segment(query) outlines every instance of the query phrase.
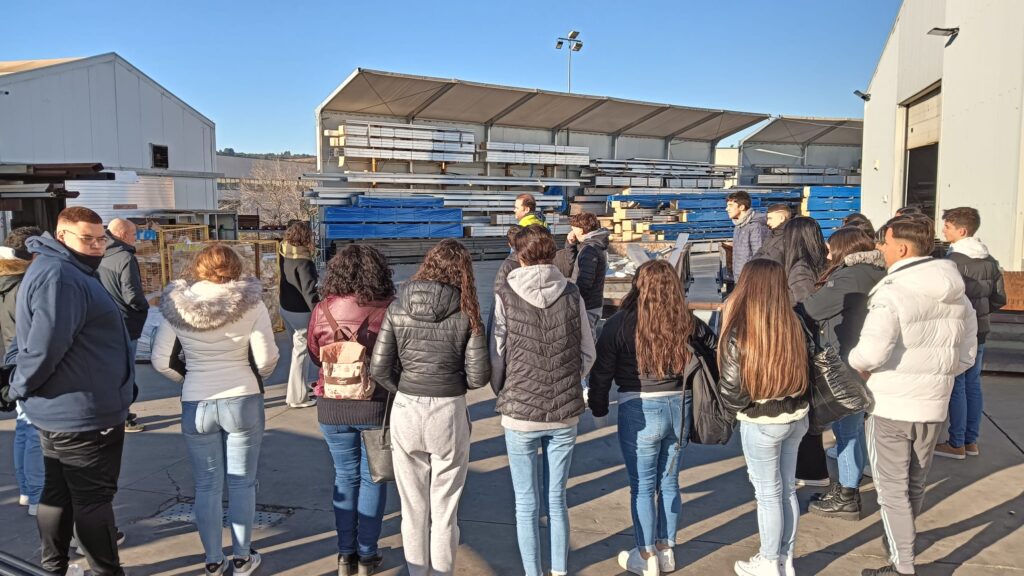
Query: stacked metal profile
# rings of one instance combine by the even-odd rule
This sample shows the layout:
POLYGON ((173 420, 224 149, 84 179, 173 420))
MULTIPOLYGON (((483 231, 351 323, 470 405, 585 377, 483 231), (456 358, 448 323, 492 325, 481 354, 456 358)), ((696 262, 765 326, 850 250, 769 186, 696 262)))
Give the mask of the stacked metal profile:
POLYGON ((832 233, 843 225, 843 219, 852 214, 861 210, 861 187, 808 186, 797 190, 802 195, 801 213, 815 219, 821 227, 825 238, 831 237, 832 233))
POLYGON ((859 170, 833 167, 811 166, 784 166, 758 165, 753 168, 757 173, 755 177, 755 184, 761 186, 791 186, 814 185, 854 186, 859 186, 861 181, 859 170))
POLYGON ((480 160, 487 163, 554 165, 577 165, 584 166, 590 163, 588 147, 500 142, 487 142, 479 144, 480 154, 480 160))
POLYGON ((602 215, 608 213, 607 197, 638 190, 645 194, 660 193, 675 194, 697 192, 724 188, 726 180, 735 176, 735 167, 688 161, 637 158, 628 160, 596 159, 581 171, 581 177, 590 177, 590 182, 581 195, 577 195, 572 201, 571 212, 588 211, 602 215))
POLYGON ((474 132, 430 125, 402 124, 374 122, 347 121, 335 130, 325 130, 324 135, 329 137, 332 157, 337 157, 339 166, 345 166, 345 158, 356 158, 384 160, 451 162, 474 162, 474 132))

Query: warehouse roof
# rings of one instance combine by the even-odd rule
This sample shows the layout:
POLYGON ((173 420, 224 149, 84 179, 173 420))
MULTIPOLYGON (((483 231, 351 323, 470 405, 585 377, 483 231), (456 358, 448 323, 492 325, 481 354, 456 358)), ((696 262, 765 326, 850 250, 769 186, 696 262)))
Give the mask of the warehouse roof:
POLYGON ((553 130, 568 130, 619 135, 701 141, 716 141, 754 125, 768 118, 766 114, 697 108, 603 97, 402 74, 357 68, 317 109, 318 116, 324 111, 381 115, 405 118, 409 121, 420 119, 553 130))
POLYGON ((0 75, 22 72, 51 66, 67 62, 75 61, 81 59, 76 57, 70 58, 44 59, 13 61, 4 61, 0 62, 0 75))
POLYGON ((806 145, 810 144, 823 145, 858 146, 862 145, 863 120, 851 118, 826 118, 787 116, 779 116, 743 140, 744 144, 760 143, 791 144, 806 145))

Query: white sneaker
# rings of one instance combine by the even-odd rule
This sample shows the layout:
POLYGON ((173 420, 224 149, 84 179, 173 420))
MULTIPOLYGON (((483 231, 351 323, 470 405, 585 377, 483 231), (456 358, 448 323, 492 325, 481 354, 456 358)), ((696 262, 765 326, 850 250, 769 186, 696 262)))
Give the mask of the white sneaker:
POLYGON ((830 478, 827 478, 819 480, 806 480, 797 478, 795 482, 796 488, 807 487, 828 487, 832 484, 830 478))
POLYGON ((25 495, 20 495, 19 500, 19 505, 22 506, 29 506, 30 504, 29 496, 25 495))
POLYGON ((316 398, 313 398, 300 403, 290 403, 287 405, 291 408, 305 408, 312 407, 316 406, 317 402, 316 398))
POLYGON ((643 559, 638 549, 634 548, 633 550, 620 552, 618 556, 618 564, 626 571, 642 576, 660 576, 659 559, 658 555, 656 554, 647 559, 643 559))
POLYGON ((232 576, 251 576, 261 564, 261 555, 256 551, 250 548, 250 554, 246 559, 234 558, 232 562, 233 567, 232 572, 232 576))
POLYGON ((790 556, 780 556, 779 563, 780 569, 780 573, 786 576, 795 576, 795 570, 793 562, 793 558, 790 556))
POLYGON ((739 576, 780 576, 781 574, 779 561, 773 561, 765 559, 758 554, 747 561, 737 561, 734 566, 735 574, 739 576))
POLYGON ((37 504, 30 504, 28 507, 28 515, 33 516, 37 516, 38 506, 37 504))
POLYGON ((676 571, 676 562, 674 552, 674 548, 670 548, 666 550, 656 549, 658 559, 659 569, 662 574, 676 571))

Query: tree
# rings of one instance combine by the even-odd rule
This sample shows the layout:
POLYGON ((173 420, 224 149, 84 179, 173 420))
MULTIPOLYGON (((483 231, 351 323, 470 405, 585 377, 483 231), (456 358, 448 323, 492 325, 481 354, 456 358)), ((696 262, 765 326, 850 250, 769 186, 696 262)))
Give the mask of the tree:
POLYGON ((283 226, 294 220, 308 220, 311 215, 311 206, 301 193, 303 188, 298 179, 301 172, 279 160, 254 160, 249 177, 241 181, 238 206, 238 212, 242 214, 259 214, 262 225, 283 226))

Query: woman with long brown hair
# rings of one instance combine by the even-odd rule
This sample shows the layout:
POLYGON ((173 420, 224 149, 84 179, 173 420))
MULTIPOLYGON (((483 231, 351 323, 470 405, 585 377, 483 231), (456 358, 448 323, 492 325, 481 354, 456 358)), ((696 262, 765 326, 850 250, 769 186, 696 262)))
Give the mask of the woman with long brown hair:
MULTIPOLYGON (((820 346, 832 346, 846 362, 850 352, 858 343, 867 312, 868 294, 886 274, 885 259, 875 247, 874 239, 861 228, 850 225, 835 232, 828 241, 830 267, 824 272, 818 282, 819 289, 801 303, 805 316, 817 324, 820 346)), ((861 512, 859 486, 867 457, 864 434, 864 413, 855 413, 833 423, 832 429, 835 436, 839 478, 824 496, 811 502, 809 511, 818 515, 859 521, 861 512)))
POLYGON ((794 575, 792 560, 800 511, 796 495, 796 471, 798 447, 808 428, 809 396, 808 341, 800 319, 791 307, 786 275, 782 265, 768 259, 755 259, 747 264, 724 310, 724 324, 719 343, 720 382, 723 406, 739 420, 743 451, 757 502, 760 551, 749 560, 736 562, 735 571, 739 576, 794 575))
POLYGON ((478 303, 470 254, 460 242, 448 238, 434 246, 410 281, 404 284, 385 314, 369 368, 374 381, 395 395, 391 421, 394 469, 402 506, 402 532, 405 556, 411 576, 452 574, 459 537, 457 512, 468 469, 471 428, 465 395, 468 389, 484 387, 490 378, 488 348, 478 303))
POLYGON ((280 313, 288 330, 292 335, 292 350, 286 394, 286 403, 293 408, 303 408, 315 405, 316 399, 311 393, 309 385, 317 379, 307 349, 307 330, 312 311, 319 299, 317 288, 317 268, 313 261, 314 241, 309 222, 297 221, 289 226, 279 247, 280 265, 280 313))
POLYGON ((679 274, 665 261, 656 260, 642 264, 635 275, 632 288, 621 304, 620 310, 606 322, 597 344, 597 360, 590 374, 589 404, 593 414, 598 417, 607 415, 612 380, 618 385, 618 436, 630 481, 631 507, 636 547, 619 555, 619 564, 624 570, 647 576, 675 570, 674 546, 680 508, 678 477, 681 462, 680 449, 687 442, 692 398, 685 377, 696 353, 714 350, 716 339, 711 329, 688 310, 679 274))

